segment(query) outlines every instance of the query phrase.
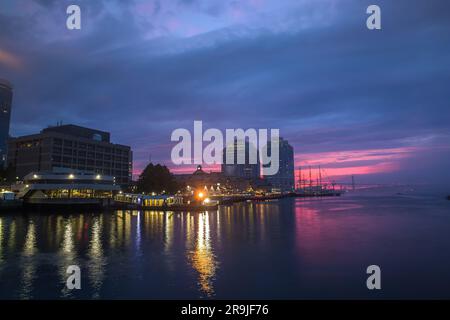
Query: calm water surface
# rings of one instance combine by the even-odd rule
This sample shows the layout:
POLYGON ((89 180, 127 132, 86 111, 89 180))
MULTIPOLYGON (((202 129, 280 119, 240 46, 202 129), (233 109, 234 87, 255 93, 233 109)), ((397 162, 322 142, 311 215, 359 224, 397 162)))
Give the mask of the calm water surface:
POLYGON ((164 299, 187 298, 253 298, 257 299, 300 298, 450 298, 450 203, 440 194, 427 194, 411 189, 398 190, 389 189, 381 191, 361 191, 338 198, 318 199, 286 199, 270 202, 237 204, 206 213, 167 213, 148 211, 118 211, 113 213, 43 214, 4 214, 0 216, 0 298, 38 299, 51 298, 153 298, 164 299), (382 291, 374 292, 366 289, 366 267, 372 264, 380 265, 382 272, 382 291), (82 289, 69 291, 65 287, 67 265, 80 265, 82 276, 82 289))

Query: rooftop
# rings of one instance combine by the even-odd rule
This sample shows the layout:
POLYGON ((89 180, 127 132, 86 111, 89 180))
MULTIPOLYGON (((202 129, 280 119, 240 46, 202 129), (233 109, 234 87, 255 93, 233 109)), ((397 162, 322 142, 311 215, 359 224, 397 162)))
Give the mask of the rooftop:
POLYGON ((97 141, 110 142, 110 133, 103 131, 80 126, 71 124, 66 124, 68 125, 64 125, 52 126, 41 130, 41 133, 45 133, 54 132, 79 137, 96 140, 97 141))

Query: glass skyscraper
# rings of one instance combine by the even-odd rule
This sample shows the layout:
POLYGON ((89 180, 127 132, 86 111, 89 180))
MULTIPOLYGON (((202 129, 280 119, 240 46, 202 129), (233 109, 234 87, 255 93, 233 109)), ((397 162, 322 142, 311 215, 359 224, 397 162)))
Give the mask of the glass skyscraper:
POLYGON ((239 141, 235 139, 234 144, 226 147, 224 149, 223 155, 222 172, 225 176, 229 176, 247 179, 250 180, 258 180, 260 177, 260 167, 259 154, 257 148, 252 144, 247 141, 239 141), (244 163, 240 164, 238 162, 238 154, 242 154, 244 157, 244 163), (252 152, 256 155, 255 163, 251 163, 253 162, 250 156, 252 152), (229 159, 233 159, 232 163, 227 163, 227 154, 229 159))
POLYGON ((8 81, 0 79, 0 166, 4 166, 6 164, 7 146, 7 140, 9 136, 10 122, 11 113, 12 93, 12 86, 8 81))
MULTIPOLYGON (((280 137, 279 142, 279 171, 274 175, 264 177, 272 186, 274 188, 284 192, 293 191, 295 186, 294 158, 294 151, 292 146, 288 142, 288 141, 280 137)), ((269 154, 271 153, 271 145, 269 142, 267 146, 269 154)))

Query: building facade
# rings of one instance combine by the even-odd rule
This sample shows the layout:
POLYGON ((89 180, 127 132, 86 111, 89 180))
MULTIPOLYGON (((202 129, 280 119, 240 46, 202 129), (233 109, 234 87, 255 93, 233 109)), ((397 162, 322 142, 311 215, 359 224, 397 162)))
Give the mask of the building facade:
POLYGON ((0 166, 2 167, 6 165, 7 149, 7 141, 9 137, 10 122, 11 114, 12 94, 13 96, 12 87, 8 81, 0 79, 0 166))
MULTIPOLYGON (((114 183, 114 177, 65 168, 55 168, 50 172, 31 172, 23 178, 23 183, 19 183, 12 186, 12 189, 17 193, 17 197, 32 203, 52 203, 56 204, 59 201, 51 201, 58 199, 66 199, 79 200, 71 202, 74 204, 82 204, 81 199, 92 199, 111 198, 120 191, 120 187, 114 183)), ((71 203, 68 201, 62 201, 61 203, 71 203)))
POLYGON ((127 185, 132 181, 132 152, 129 146, 110 143, 110 133, 98 130, 72 125, 61 125, 44 129, 40 133, 8 139, 8 152, 7 163, 16 169, 17 177, 21 179, 31 172, 40 171, 51 171, 55 168, 69 168, 103 175, 114 176, 116 184, 127 185))
MULTIPOLYGON (((292 146, 287 141, 280 137, 279 142, 279 168, 278 172, 274 175, 268 175, 264 177, 269 184, 274 188, 284 192, 293 191, 295 187, 294 151, 292 146)), ((269 155, 271 152, 271 144, 269 142, 267 145, 269 155)))
POLYGON ((249 180, 233 176, 226 176, 220 172, 204 172, 200 164, 192 174, 179 174, 175 175, 175 178, 180 187, 184 189, 197 190, 204 190, 225 194, 227 193, 242 192, 252 188, 252 184, 249 180))
POLYGON ((234 140, 234 146, 228 146, 224 148, 223 157, 223 161, 221 167, 222 174, 226 176, 233 177, 241 178, 251 180, 256 180, 260 179, 260 165, 259 154, 257 148, 253 145, 247 141, 240 141, 234 140), (244 163, 238 163, 238 154, 244 154, 245 156, 244 163), (252 150, 256 156, 256 163, 251 159, 250 155, 252 150), (233 159, 232 163, 228 163, 227 159, 233 159))

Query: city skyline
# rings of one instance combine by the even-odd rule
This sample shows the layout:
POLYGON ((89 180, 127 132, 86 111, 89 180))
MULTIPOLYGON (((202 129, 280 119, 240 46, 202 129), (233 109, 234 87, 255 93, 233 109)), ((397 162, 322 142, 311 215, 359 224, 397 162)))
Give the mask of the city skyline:
MULTIPOLYGON (((84 14, 83 30, 75 31, 65 29, 65 1, 31 1, 6 1, 0 20, 0 76, 14 83, 14 93, 10 135, 15 136, 31 134, 59 121, 111 131, 115 141, 132 147, 134 154, 134 175, 138 174, 149 160, 166 164, 176 173, 192 172, 196 166, 175 167, 170 162, 170 134, 174 129, 187 126, 195 120, 203 120, 206 125, 221 129, 237 127, 278 128, 295 149, 295 166, 321 166, 330 177, 343 178, 358 174, 361 182, 399 183, 424 182, 449 183, 450 166, 448 93, 445 84, 450 66, 447 60, 450 45, 440 40, 442 35, 450 30, 450 24, 443 14, 447 5, 436 1, 395 2, 378 1, 383 10, 384 30, 373 34, 364 27, 366 1, 350 3, 343 1, 251 1, 240 4, 233 2, 211 5, 203 1, 120 1, 120 11, 118 1, 79 2, 84 14)), ((204 166, 205 170, 220 171, 220 166, 204 166)))
POLYGON ((318 300, 332 302, 332 310, 355 309, 349 303, 403 301, 426 301, 450 299, 450 215, 450 41, 450 0, 1 0, 0 5, 0 298, 17 311, 18 300, 29 300, 37 308, 42 300, 47 314, 52 300, 72 304, 80 301, 84 307, 66 309, 92 315, 85 307, 87 301, 102 301, 100 308, 107 309, 110 302, 128 314, 118 303, 138 301, 150 315, 162 314, 171 318, 195 317, 223 318, 246 317, 281 318, 283 313, 296 314, 309 302, 316 313, 318 300), (343 301, 347 306, 342 309, 333 301, 343 301))

